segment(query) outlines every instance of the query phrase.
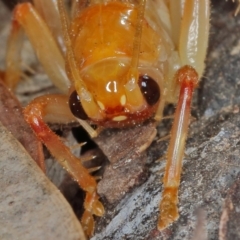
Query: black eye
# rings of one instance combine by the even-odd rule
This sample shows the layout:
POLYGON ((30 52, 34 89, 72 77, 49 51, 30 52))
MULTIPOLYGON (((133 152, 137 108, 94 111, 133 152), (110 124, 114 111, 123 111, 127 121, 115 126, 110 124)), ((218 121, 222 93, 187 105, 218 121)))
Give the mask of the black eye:
POLYGON ((148 104, 148 105, 152 106, 157 103, 160 97, 160 89, 156 81, 154 80, 150 77, 146 75, 144 75, 139 77, 139 81, 138 83, 142 93, 145 99, 148 104))
POLYGON ((71 95, 70 94, 69 102, 69 106, 71 111, 74 116, 83 120, 85 120, 89 119, 83 108, 81 103, 80 98, 77 93, 76 91, 73 91, 71 95))

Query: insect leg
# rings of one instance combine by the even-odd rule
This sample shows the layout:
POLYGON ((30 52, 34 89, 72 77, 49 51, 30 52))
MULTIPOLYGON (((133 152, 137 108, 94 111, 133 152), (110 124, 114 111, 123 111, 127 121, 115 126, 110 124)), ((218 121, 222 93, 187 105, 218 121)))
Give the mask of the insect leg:
POLYGON ((181 61, 183 67, 180 68, 175 76, 176 82, 180 87, 180 93, 174 118, 174 120, 171 132, 171 139, 168 147, 166 168, 164 178, 164 191, 162 195, 162 199, 160 205, 160 216, 158 224, 158 229, 161 230, 165 228, 174 221, 177 220, 179 215, 177 206, 178 202, 178 188, 180 184, 180 178, 182 167, 182 163, 190 118, 190 110, 193 92, 197 85, 204 68, 204 62, 208 40, 209 24, 209 0, 186 0, 185 2, 183 16, 181 24, 179 47, 179 52, 181 61))
POLYGON ((181 11, 182 7, 181 5, 181 1, 171 0, 169 2, 169 6, 172 29, 172 38, 175 45, 176 46, 178 45, 179 41, 180 31, 181 17, 182 13, 181 11))
POLYGON ((179 45, 178 49, 181 61, 183 66, 185 65, 189 65, 195 68, 198 73, 200 79, 201 75, 202 76, 205 66, 204 62, 206 55, 208 44, 210 9, 210 5, 209 0, 186 0, 185 2, 183 16, 181 24, 180 37, 179 45))
POLYGON ((68 147, 64 145, 60 138, 49 128, 45 122, 47 120, 56 122, 57 118, 62 123, 71 122, 74 118, 69 109, 68 104, 68 98, 63 95, 48 95, 37 98, 30 103, 24 110, 24 115, 25 119, 29 124, 32 128, 37 136, 43 143, 60 164, 64 168, 65 168, 75 181, 77 181, 80 187, 86 192, 86 196, 84 204, 85 210, 81 221, 85 230, 88 235, 92 235, 94 228, 94 220, 92 215, 102 216, 104 213, 104 209, 101 203, 98 199, 96 191, 97 184, 94 178, 89 174, 88 170, 84 167, 79 159, 73 155, 68 147))
POLYGON ((179 99, 174 117, 174 122, 171 131, 171 136, 167 154, 167 161, 165 173, 164 178, 164 190, 162 195, 162 199, 160 205, 160 216, 158 224, 159 231, 165 228, 179 217, 177 205, 178 203, 178 188, 180 184, 180 178, 182 167, 182 163, 184 152, 185 145, 190 118, 190 112, 192 96, 194 90, 197 85, 198 81, 198 76, 197 72, 193 68, 189 66, 185 66, 180 69, 177 74, 177 80, 181 83, 179 99))
POLYGON ((11 89, 15 88, 20 79, 21 73, 21 50, 23 45, 24 37, 24 33, 18 23, 16 23, 13 19, 12 26, 10 36, 9 36, 7 48, 5 62, 6 68, 4 76, 4 81, 7 86, 11 89))
POLYGON ((60 52, 61 50, 63 54, 64 53, 66 49, 63 39, 63 36, 61 24, 60 17, 57 4, 57 1, 53 0, 33 0, 34 6, 37 11, 41 16, 42 17, 49 28, 54 38, 59 46, 60 52))
POLYGON ((65 64, 64 59, 49 29, 44 21, 34 8, 30 3, 22 3, 24 4, 19 4, 15 7, 12 26, 12 31, 10 35, 9 42, 7 57, 6 61, 7 63, 7 68, 6 81, 9 82, 14 81, 10 78, 15 72, 19 72, 20 65, 18 61, 14 60, 16 56, 19 61, 20 57, 21 47, 19 46, 18 39, 22 40, 20 26, 22 26, 35 50, 39 60, 41 63, 45 71, 51 79, 55 85, 59 88, 65 93, 67 93, 69 84, 70 84, 65 72, 65 64), (17 52, 13 53, 16 46, 17 46, 17 52))

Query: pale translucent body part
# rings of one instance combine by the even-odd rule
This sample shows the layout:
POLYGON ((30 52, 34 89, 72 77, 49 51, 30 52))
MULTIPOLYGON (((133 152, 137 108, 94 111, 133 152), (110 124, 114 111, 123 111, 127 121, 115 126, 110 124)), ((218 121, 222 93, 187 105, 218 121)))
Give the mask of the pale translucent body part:
MULTIPOLYGON (((162 46, 167 49, 163 52, 168 52, 175 48, 174 43, 172 40, 172 36, 171 36, 173 29, 171 22, 171 14, 169 10, 169 5, 168 1, 164 0, 158 0, 154 1, 147 1, 147 3, 145 13, 145 17, 147 21, 148 21, 152 28, 160 34, 163 45, 166 45, 166 42, 168 46, 162 46)), ((165 59, 161 55, 160 60, 162 61, 165 59)))
POLYGON ((9 240, 16 239, 33 240, 51 239, 66 240, 86 240, 81 226, 72 209, 60 192, 48 179, 22 146, 0 122, 0 149, 1 153, 0 168, 0 187, 2 190, 0 194, 0 226, 0 239, 9 240))
POLYGON ((28 5, 20 5, 16 8, 15 13, 15 18, 21 25, 24 29, 32 45, 35 50, 39 60, 41 63, 45 71, 53 82, 59 89, 67 94, 70 83, 67 77, 65 70, 65 62, 63 57, 49 29, 43 20, 32 5, 28 3, 28 5), (27 9, 21 9, 22 6, 27 9))
POLYGON ((156 1, 147 1, 146 4, 145 12, 144 16, 146 20, 149 24, 158 34, 160 38, 161 42, 160 50, 159 61, 162 62, 166 61, 168 57, 171 53, 171 51, 175 49, 174 43, 171 38, 172 28, 170 20, 170 13, 164 1, 160 0, 156 1))
POLYGON ((60 51, 64 54, 66 49, 64 44, 62 30, 60 18, 58 9, 57 4, 57 0, 33 0, 34 5, 37 11, 41 16, 44 20, 45 22, 48 26, 52 34, 57 42, 59 46, 60 51))
MULTIPOLYGON (((170 37, 171 37, 173 29, 172 28, 171 18, 171 14, 169 10, 169 3, 166 2, 166 0, 159 0, 155 1, 147 1, 149 2, 148 5, 153 7, 154 5, 154 10, 157 14, 160 21, 154 23, 156 23, 161 24, 161 28, 164 28, 167 32, 169 36, 170 37)), ((153 10, 152 11, 153 13, 153 10)))
MULTIPOLYGON (((165 0, 159 0, 157 1, 147 1, 145 16, 146 19, 153 29, 158 33, 161 38, 161 48, 159 58, 154 67, 158 68, 162 73, 164 82, 163 91, 162 91, 164 95, 161 99, 160 104, 155 117, 156 120, 160 120, 162 115, 163 107, 161 105, 161 101, 163 101, 163 104, 170 103, 175 103, 177 100, 179 90, 175 80, 174 76, 177 70, 181 67, 181 63, 177 49, 177 46, 172 36, 174 32, 179 30, 176 29, 178 27, 171 22, 171 12, 169 6, 165 0)), ((180 15, 181 13, 181 9, 178 9, 179 13, 177 14, 180 15)))
POLYGON ((208 44, 209 26, 209 22, 210 8, 208 0, 186 0, 184 9, 180 35, 179 52, 182 64, 182 66, 187 65, 194 67, 198 73, 200 79, 201 75, 202 76, 204 69, 205 64, 204 63, 205 58, 208 44))
POLYGON ((19 81, 21 74, 21 51, 23 46, 24 34, 22 29, 18 27, 14 27, 11 32, 10 35, 8 42, 5 61, 6 61, 5 82, 7 86, 11 89, 14 89, 19 81))
POLYGON ((98 133, 98 132, 93 129, 86 121, 79 119, 77 119, 77 120, 83 128, 87 131, 91 138, 97 137, 98 133))
POLYGON ((75 117, 73 116, 69 108, 68 99, 67 95, 62 95, 56 94, 54 95, 47 95, 37 98, 39 99, 38 102, 45 101, 45 98, 48 103, 46 106, 45 105, 43 117, 45 122, 54 123, 65 124, 76 121, 75 117))
POLYGON ((175 45, 178 49, 180 33, 181 19, 182 15, 181 8, 182 10, 182 5, 181 1, 171 0, 169 2, 169 8, 171 21, 172 27, 175 30, 173 31, 172 32, 172 39, 175 45))
POLYGON ((138 86, 138 80, 139 74, 138 72, 139 58, 141 43, 142 34, 142 30, 144 18, 144 12, 146 4, 146 0, 140 0, 139 2, 138 11, 138 15, 136 25, 136 30, 135 35, 133 41, 133 48, 130 67, 129 72, 127 76, 129 80, 128 81, 125 86, 125 92, 127 99, 128 103, 132 106, 137 105, 135 106, 143 105, 144 100, 141 92, 139 87, 138 86), (130 85, 131 87, 128 86, 130 85))

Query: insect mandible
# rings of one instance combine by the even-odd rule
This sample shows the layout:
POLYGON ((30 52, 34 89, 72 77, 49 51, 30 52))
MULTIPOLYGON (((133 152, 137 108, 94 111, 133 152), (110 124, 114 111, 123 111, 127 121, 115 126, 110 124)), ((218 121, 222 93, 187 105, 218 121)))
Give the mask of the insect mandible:
POLYGON ((94 230, 94 222, 93 215, 102 216, 105 210, 99 199, 96 180, 88 172, 81 163, 49 128, 45 122, 67 123, 73 121, 78 121, 92 138, 98 134, 89 124, 95 124, 104 128, 121 128, 141 123, 150 118, 161 122, 164 106, 169 103, 176 103, 176 108, 167 155, 167 162, 164 179, 164 190, 160 206, 158 229, 162 230, 178 218, 178 191, 185 145, 190 118, 190 110, 193 91, 197 86, 204 70, 204 61, 208 44, 210 0, 182 0, 96 1, 73 1, 74 10, 69 18, 63 0, 33 0, 34 4, 28 3, 18 4, 14 11, 11 35, 10 35, 7 54, 7 65, 5 81, 9 87, 14 88, 20 77, 20 59, 21 45, 23 38, 21 28, 23 28, 33 46, 42 65, 51 80, 64 93, 60 95, 48 95, 39 97, 32 101, 24 110, 25 118, 37 136, 86 193, 84 205, 85 209, 81 221, 87 235, 91 235, 94 230))

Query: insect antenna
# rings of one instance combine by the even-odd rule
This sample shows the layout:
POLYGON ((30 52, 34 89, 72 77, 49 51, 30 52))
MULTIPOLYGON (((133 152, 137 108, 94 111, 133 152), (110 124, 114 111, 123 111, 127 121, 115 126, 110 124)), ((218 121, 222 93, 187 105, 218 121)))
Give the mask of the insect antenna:
POLYGON ((138 13, 136 25, 136 29, 133 44, 133 49, 131 63, 130 70, 136 69, 138 68, 139 56, 141 44, 142 32, 142 27, 144 18, 144 14, 146 2, 146 0, 141 0, 139 4, 138 11, 138 13))
POLYGON ((77 81, 78 81, 80 86, 85 88, 87 88, 86 87, 83 81, 80 76, 77 66, 75 57, 73 52, 72 47, 69 31, 69 20, 65 9, 64 4, 62 0, 58 0, 58 5, 62 27, 64 37, 65 45, 66 43, 67 52, 66 54, 68 66, 67 65, 69 72, 68 72, 70 79, 71 80, 76 82, 77 81))
POLYGON ((133 41, 133 48, 131 61, 129 71, 127 75, 128 82, 127 83, 125 87, 126 89, 126 93, 128 101, 129 102, 133 105, 141 105, 139 104, 143 102, 143 97, 139 87, 138 86, 138 81, 139 75, 138 70, 139 58, 141 43, 142 33, 142 29, 144 17, 145 8, 146 4, 146 0, 140 0, 137 13, 136 28, 135 35, 133 41))

